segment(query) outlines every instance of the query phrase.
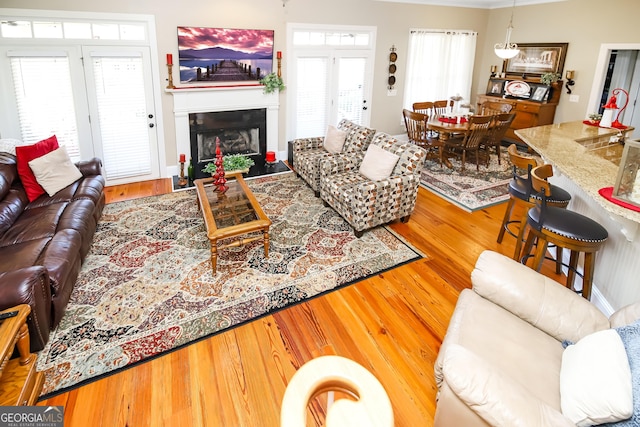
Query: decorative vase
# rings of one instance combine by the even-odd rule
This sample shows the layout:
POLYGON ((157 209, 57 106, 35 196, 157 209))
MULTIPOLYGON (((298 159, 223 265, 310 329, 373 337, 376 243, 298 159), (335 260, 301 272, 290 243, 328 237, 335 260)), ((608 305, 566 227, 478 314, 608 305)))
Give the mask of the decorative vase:
POLYGON ((214 181, 213 183, 217 188, 217 192, 223 193, 227 191, 229 187, 226 184, 227 180, 226 180, 223 162, 223 157, 220 148, 220 142, 218 137, 216 137, 216 160, 215 158, 216 171, 213 177, 214 181))

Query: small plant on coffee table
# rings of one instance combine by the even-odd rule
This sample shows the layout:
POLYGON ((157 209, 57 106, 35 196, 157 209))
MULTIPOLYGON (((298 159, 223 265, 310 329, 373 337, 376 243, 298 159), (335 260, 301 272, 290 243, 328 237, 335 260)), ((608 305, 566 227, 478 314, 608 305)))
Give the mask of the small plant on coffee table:
MULTIPOLYGON (((245 155, 239 154, 232 154, 230 155, 226 155, 222 157, 223 161, 223 167, 226 172, 239 171, 245 172, 249 170, 249 168, 256 163, 249 157, 245 155)), ((212 174, 213 175, 216 171, 216 164, 212 162, 206 165, 202 170, 203 172, 212 174)))

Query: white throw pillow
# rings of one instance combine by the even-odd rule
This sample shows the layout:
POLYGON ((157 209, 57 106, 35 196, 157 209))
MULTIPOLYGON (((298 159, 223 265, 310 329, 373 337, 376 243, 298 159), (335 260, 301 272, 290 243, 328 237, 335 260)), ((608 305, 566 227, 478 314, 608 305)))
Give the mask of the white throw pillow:
POLYGON ((45 155, 30 161, 28 163, 33 172, 38 183, 42 186, 49 196, 53 195, 82 177, 82 174, 69 157, 65 147, 62 146, 57 149, 45 155))
POLYGON ((377 145, 371 144, 368 148, 359 169, 360 173, 371 180, 377 181, 389 178, 395 166, 399 159, 399 156, 395 154, 383 149, 377 145))
POLYGON ((580 427, 620 421, 631 417, 633 410, 631 372, 626 352, 622 340, 615 330, 610 329, 591 334, 582 338, 577 344, 568 346, 563 352, 560 376, 561 412, 580 427))
POLYGON ((346 131, 340 130, 333 126, 329 124, 327 131, 327 133, 324 139, 324 147, 329 153, 333 154, 337 154, 341 152, 344 145, 346 139, 347 133, 346 131))

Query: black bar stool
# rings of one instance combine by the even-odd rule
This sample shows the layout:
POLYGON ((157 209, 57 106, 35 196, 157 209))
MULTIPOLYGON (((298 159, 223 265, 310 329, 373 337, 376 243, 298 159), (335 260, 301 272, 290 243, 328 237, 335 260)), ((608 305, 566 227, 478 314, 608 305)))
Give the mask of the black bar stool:
MULTIPOLYGON (((516 244, 513 256, 513 260, 521 260, 521 251, 527 223, 527 211, 535 205, 536 200, 540 200, 540 196, 533 190, 531 183, 531 170, 538 166, 536 159, 518 153, 516 144, 511 144, 508 148, 508 153, 510 160, 513 165, 513 177, 509 184, 509 199, 498 237, 496 242, 501 243, 506 232, 516 238, 516 244), (514 209, 521 208, 523 212, 522 217, 514 219, 514 209), (519 173, 522 169, 527 171, 526 177, 522 177, 519 173), (511 229, 511 224, 519 224, 517 231, 511 229)), ((547 199, 547 205, 565 209, 571 199, 571 195, 566 190, 550 184, 551 194, 547 199)), ((560 266, 556 267, 559 271, 560 266)))
POLYGON ((523 252, 522 263, 526 263, 535 242, 536 248, 532 268, 539 271, 549 243, 556 245, 557 250, 556 254, 557 260, 562 260, 562 249, 565 248, 571 251, 567 277, 566 287, 575 291, 573 286, 577 268, 580 251, 584 253, 582 297, 590 300, 595 262, 595 254, 608 237, 608 233, 606 229, 592 219, 573 211, 548 205, 546 200, 550 193, 550 185, 547 181, 548 177, 553 176, 552 166, 547 164, 534 168, 531 172, 533 190, 540 193, 541 197, 534 207, 528 211, 527 220, 529 231, 523 252))

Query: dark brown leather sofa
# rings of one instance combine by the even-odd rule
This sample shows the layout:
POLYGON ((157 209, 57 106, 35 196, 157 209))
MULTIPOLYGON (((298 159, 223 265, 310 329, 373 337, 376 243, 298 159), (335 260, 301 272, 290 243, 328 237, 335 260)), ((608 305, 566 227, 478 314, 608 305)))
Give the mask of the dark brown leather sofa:
POLYGON ((17 171, 15 155, 0 152, 0 311, 19 304, 29 304, 32 310, 28 320, 32 351, 41 350, 49 339, 49 332, 58 325, 64 313, 83 261, 88 252, 105 203, 104 187, 105 181, 101 171, 101 161, 97 159, 75 163, 84 177, 50 197, 45 193, 33 202, 29 202, 17 171))

